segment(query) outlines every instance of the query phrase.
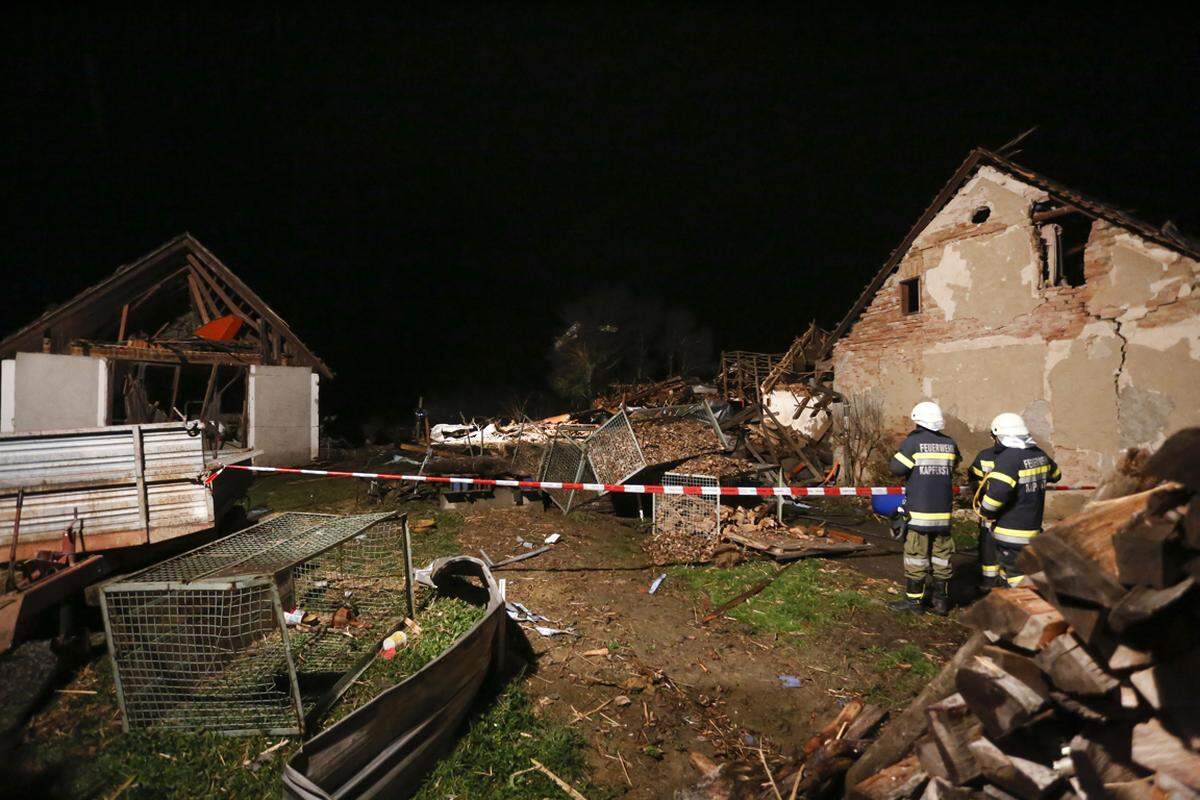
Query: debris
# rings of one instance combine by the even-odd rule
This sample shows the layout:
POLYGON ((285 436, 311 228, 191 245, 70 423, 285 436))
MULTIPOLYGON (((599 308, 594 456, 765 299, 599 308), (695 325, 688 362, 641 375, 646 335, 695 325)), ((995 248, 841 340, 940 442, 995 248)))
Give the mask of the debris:
POLYGON ((555 544, 559 541, 561 537, 561 533, 555 533, 548 535, 544 540, 544 544, 551 545, 555 544))
POLYGON ((261 752, 253 759, 247 759, 243 762, 243 766, 249 768, 251 772, 256 772, 268 763, 274 758, 274 753, 287 744, 288 740, 285 738, 261 752))
POLYGON ((552 549, 550 546, 545 546, 535 550, 509 557, 498 562, 489 564, 490 568, 497 569, 521 561, 538 556, 552 549))
POLYGON ((651 584, 648 590, 648 594, 652 595, 656 593, 659 588, 666 577, 665 572, 656 577, 651 584))
POLYGON ((531 763, 534 763, 534 768, 546 775, 548 777, 573 800, 586 800, 586 798, 580 793, 536 759, 531 759, 531 763))
POLYGON ((558 635, 574 635, 574 631, 570 629, 558 629, 550 627, 534 625, 534 628, 539 634, 546 637, 550 637, 558 635))
MULTIPOLYGON (((1020 588, 996 590, 962 615, 962 621, 979 630, 932 684, 882 735, 847 775, 850 798, 915 797, 925 776, 933 778, 930 797, 953 797, 966 784, 1026 799, 1056 796, 1195 796, 1200 787, 1195 676, 1200 669, 1200 635, 1195 624, 1195 578, 1187 573, 1198 557, 1187 529, 1196 522, 1200 496, 1193 488, 1167 480, 1148 490, 1136 482, 1109 482, 1107 498, 1048 528, 1025 548, 1017 563, 1028 575, 1020 588), (1117 498, 1121 485, 1139 491, 1117 498)), ((1182 464, 1200 462, 1200 430, 1177 432, 1161 449, 1182 464), (1187 456, 1180 442, 1194 443, 1187 456)))
POLYGON ((584 657, 607 657, 610 653, 609 648, 605 647, 586 651, 580 654, 584 657))
POLYGON ((408 640, 407 634, 403 631, 395 631, 382 641, 380 652, 380 657, 388 661, 395 656, 398 649, 406 645, 408 640))
POLYGON ((629 697, 624 695, 617 695, 613 700, 614 704, 620 707, 624 707, 630 705, 631 701, 629 697))
POLYGON ((784 688, 801 688, 804 682, 802 678, 792 675, 781 674, 776 676, 784 688))
POLYGON ((433 518, 428 518, 411 521, 409 525, 411 532, 423 532, 437 527, 437 520, 433 518))
POLYGON ((777 579, 793 565, 789 563, 775 571, 771 576, 719 606, 711 612, 702 618, 701 622, 705 624, 722 616, 724 613, 760 593, 777 579))

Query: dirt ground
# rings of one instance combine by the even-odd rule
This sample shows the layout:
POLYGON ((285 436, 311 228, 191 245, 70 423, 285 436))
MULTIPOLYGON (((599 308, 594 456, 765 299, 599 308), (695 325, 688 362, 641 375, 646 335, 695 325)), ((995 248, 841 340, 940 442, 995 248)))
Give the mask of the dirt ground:
MULTIPOLYGON (((575 730, 582 739, 590 797, 662 798, 697 780, 688 753, 696 750, 717 761, 739 761, 752 780, 763 780, 762 757, 773 763, 795 751, 849 699, 857 696, 892 709, 902 709, 968 636, 954 618, 893 614, 885 605, 899 596, 900 548, 877 526, 856 527, 871 536, 872 550, 846 558, 797 561, 785 571, 769 559, 749 558, 737 566, 653 565, 643 548, 649 524, 614 514, 608 499, 596 500, 569 516, 535 502, 512 508, 491 508, 476 504, 453 513, 437 512, 429 501, 398 503, 386 501, 415 520, 437 518, 435 528, 414 527, 414 550, 419 564, 439 555, 487 553, 495 562, 542 546, 547 535, 561 534, 549 552, 498 570, 509 599, 548 619, 539 624, 571 632, 547 637, 522 623, 535 655, 520 684, 538 716, 575 730), (720 604, 773 577, 763 592, 705 623, 702 619, 720 604), (653 596, 647 590, 660 574, 666 576, 653 596)), ((341 513, 379 509, 363 483, 332 479, 262 480, 251 497, 257 506, 341 513)), ((65 705, 78 700, 62 695, 41 715, 57 737, 73 735, 63 727, 65 705)), ((956 557, 958 593, 965 601, 975 568, 969 555, 956 557)), ((813 512, 848 520, 846 502, 832 501, 813 512)), ((94 695, 92 683, 69 686, 94 695)), ((105 735, 119 722, 106 720, 105 735)))
POLYGON ((467 510, 458 539, 464 553, 477 556, 482 548, 494 561, 524 551, 522 540, 539 546, 550 533, 562 534, 551 551, 497 572, 507 580, 507 597, 550 619, 542 625, 573 630, 573 635, 542 636, 526 625, 537 659, 526 686, 544 712, 580 730, 593 747, 588 755, 594 781, 632 798, 664 797, 698 777, 688 762, 688 751, 697 750, 717 760, 738 759, 757 765, 759 746, 770 754, 793 751, 850 697, 859 696, 892 708, 902 708, 965 639, 965 631, 951 619, 892 614, 883 604, 897 597, 898 547, 878 540, 881 556, 801 562, 791 572, 814 578, 802 585, 817 588, 796 605, 794 622, 770 608, 796 603, 785 580, 708 624, 701 624, 706 612, 750 585, 745 576, 768 575, 778 567, 768 562, 746 563, 732 570, 678 566, 665 569, 666 578, 653 596, 647 589, 664 569, 652 566, 641 548, 646 535, 635 521, 586 510, 564 517, 557 509, 531 505, 519 508, 467 510), (792 676, 797 688, 785 688, 779 676, 792 676))

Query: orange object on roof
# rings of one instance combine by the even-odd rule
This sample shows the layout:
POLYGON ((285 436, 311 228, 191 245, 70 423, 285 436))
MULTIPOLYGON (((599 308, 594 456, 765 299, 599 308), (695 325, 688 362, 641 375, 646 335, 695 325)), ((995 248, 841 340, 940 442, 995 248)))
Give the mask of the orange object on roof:
POLYGON ((242 320, 234 315, 226 315, 211 321, 197 328, 195 332, 198 337, 214 341, 232 341, 242 326, 242 320))

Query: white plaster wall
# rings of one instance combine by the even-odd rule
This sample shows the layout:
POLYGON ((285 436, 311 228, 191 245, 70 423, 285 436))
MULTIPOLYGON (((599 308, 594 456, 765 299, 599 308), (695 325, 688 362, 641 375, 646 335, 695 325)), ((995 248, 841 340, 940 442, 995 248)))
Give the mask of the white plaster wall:
POLYGON ((107 425, 108 376, 106 360, 93 357, 39 353, 18 353, 13 361, 11 386, 11 407, 12 430, 19 432, 96 427, 107 425))
POLYGON ((254 460, 256 464, 271 466, 287 466, 309 463, 313 458, 313 429, 317 422, 313 375, 309 367, 295 367, 252 365, 250 371, 248 407, 249 427, 248 435, 249 447, 264 451, 254 460))
POLYGON ((7 359, 0 362, 0 433, 14 432, 15 396, 15 359, 7 359))

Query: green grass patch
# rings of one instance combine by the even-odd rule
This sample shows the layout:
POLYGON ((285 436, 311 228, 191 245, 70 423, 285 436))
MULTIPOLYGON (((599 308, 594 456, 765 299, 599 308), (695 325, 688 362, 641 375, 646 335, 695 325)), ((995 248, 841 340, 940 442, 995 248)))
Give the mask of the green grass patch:
POLYGON ((311 511, 329 513, 332 506, 339 506, 365 498, 365 487, 361 481, 334 477, 322 478, 277 474, 255 479, 247 494, 250 509, 266 507, 273 511, 311 511))
POLYGON ((437 523, 434 528, 419 532, 415 531, 411 533, 414 564, 423 565, 435 558, 462 554, 458 538, 464 523, 463 517, 456 512, 437 510, 435 504, 421 504, 411 503, 403 505, 400 510, 409 514, 410 522, 420 519, 434 518, 437 523))
POLYGON ((939 667, 916 644, 906 643, 898 648, 875 647, 868 649, 867 656, 873 660, 873 669, 881 679, 867 691, 867 697, 870 701, 889 708, 897 708, 905 705, 920 691, 922 687, 938 673, 939 667))
POLYGON ((952 520, 951 533, 956 553, 974 553, 978 546, 978 521, 971 519, 960 519, 956 518, 952 520))
POLYGON ((563 795, 547 776, 537 772, 528 772, 510 779, 515 773, 532 767, 531 759, 535 758, 560 777, 571 783, 590 800, 600 800, 617 795, 586 782, 583 753, 584 739, 575 729, 551 721, 536 713, 527 695, 517 686, 509 686, 487 710, 472 722, 468 731, 451 753, 438 764, 416 796, 417 800, 442 800, 446 798, 493 798, 497 800, 534 800, 563 795))
MULTIPOLYGON (((817 632, 847 621, 849 616, 872 604, 871 598, 853 588, 853 579, 840 571, 828 569, 818 560, 804 560, 793 565, 762 592, 728 611, 725 615, 749 625, 757 632, 774 633, 817 632)), ((774 574, 779 568, 772 562, 755 561, 729 569, 682 567, 673 568, 670 573, 693 593, 706 595, 714 608, 733 598, 774 574)))

